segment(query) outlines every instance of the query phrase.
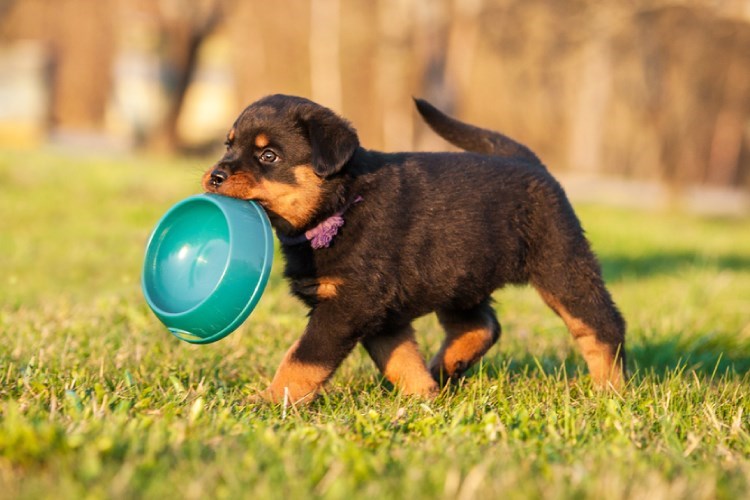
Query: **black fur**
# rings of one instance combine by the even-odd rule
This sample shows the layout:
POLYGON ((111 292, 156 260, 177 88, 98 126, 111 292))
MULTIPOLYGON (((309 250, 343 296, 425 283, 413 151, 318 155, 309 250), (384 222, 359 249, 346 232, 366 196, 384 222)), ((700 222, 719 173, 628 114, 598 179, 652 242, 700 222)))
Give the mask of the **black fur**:
MULTIPOLYGON (((458 153, 384 153, 361 148, 351 125, 325 108, 301 98, 275 95, 261 100, 246 109, 235 124, 238 140, 245 144, 229 151, 218 167, 234 162, 229 175, 243 169, 259 177, 291 182, 289 172, 294 165, 311 164, 321 180, 320 199, 313 213, 302 227, 289 223, 283 214, 272 214, 272 222, 281 235, 293 236, 304 232, 349 204, 344 214, 345 222, 329 248, 313 250, 309 244, 281 245, 286 262, 285 273, 293 292, 310 307, 310 322, 289 359, 310 366, 323 366, 332 373, 359 341, 403 331, 416 318, 435 311, 448 318, 469 318, 479 310, 495 341, 501 329, 489 304, 492 292, 506 285, 531 283, 567 322, 572 317, 595 332, 594 338, 617 358, 616 371, 624 366, 624 322, 602 281, 599 265, 589 246, 579 222, 560 185, 529 149, 498 133, 474 127, 446 116, 425 101, 416 100, 417 109, 436 132, 456 145, 476 152, 458 153), (248 148, 255 133, 264 133, 283 154, 285 163, 267 169, 253 160, 248 148), (334 296, 321 296, 315 284, 328 277, 337 279, 334 296), (351 205, 352 200, 360 195, 364 201, 351 205)), ((590 330, 572 328, 568 325, 575 337, 590 330)), ((207 189, 221 193, 222 189, 206 185, 207 189)), ((270 400, 279 389, 272 385, 270 400)))

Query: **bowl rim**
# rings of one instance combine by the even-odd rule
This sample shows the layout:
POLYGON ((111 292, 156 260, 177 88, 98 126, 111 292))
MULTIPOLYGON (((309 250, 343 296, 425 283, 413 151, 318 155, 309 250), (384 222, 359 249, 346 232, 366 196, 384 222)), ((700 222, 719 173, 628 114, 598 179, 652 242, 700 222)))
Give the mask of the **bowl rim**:
POLYGON ((149 305, 158 315, 168 318, 172 317, 177 318, 182 317, 190 313, 199 307, 209 299, 217 289, 222 280, 231 259, 232 245, 228 245, 229 249, 224 267, 220 276, 210 293, 190 307, 178 312, 170 312, 158 306, 149 292, 150 279, 154 273, 147 270, 153 269, 152 263, 154 259, 148 257, 156 257, 156 254, 152 253, 153 244, 156 237, 164 232, 162 227, 165 221, 186 205, 197 202, 206 203, 220 210, 224 218, 228 234, 228 239, 231 243, 232 237, 231 229, 227 221, 227 214, 220 205, 200 194, 194 195, 182 200, 171 207, 157 222, 146 244, 146 254, 142 274, 142 288, 149 305))
POLYGON ((151 233, 146 244, 146 255, 142 272, 142 290, 149 306, 175 336, 183 340, 194 343, 208 343, 222 338, 235 329, 246 319, 247 310, 252 310, 259 300, 258 291, 264 289, 269 277, 272 265, 273 245, 273 238, 270 222, 264 210, 254 201, 237 199, 210 193, 204 193, 191 196, 175 204, 159 219, 151 233), (207 203, 220 210, 224 218, 228 230, 229 252, 222 273, 211 291, 193 306, 178 312, 169 312, 156 305, 147 285, 150 281, 148 277, 151 273, 147 270, 153 268, 149 264, 155 259, 148 259, 153 256, 151 251, 152 245, 166 219, 185 206, 196 202, 207 203), (184 318, 198 309, 211 299, 213 295, 220 286, 236 251, 232 242, 236 239, 227 211, 222 202, 227 200, 232 200, 247 203, 258 213, 263 228, 264 242, 263 264, 258 281, 251 294, 249 299, 240 312, 227 326, 220 331, 207 337, 202 337, 181 328, 175 328, 165 324, 164 319, 177 319, 184 318), (175 332, 188 334, 196 339, 184 338, 175 332))

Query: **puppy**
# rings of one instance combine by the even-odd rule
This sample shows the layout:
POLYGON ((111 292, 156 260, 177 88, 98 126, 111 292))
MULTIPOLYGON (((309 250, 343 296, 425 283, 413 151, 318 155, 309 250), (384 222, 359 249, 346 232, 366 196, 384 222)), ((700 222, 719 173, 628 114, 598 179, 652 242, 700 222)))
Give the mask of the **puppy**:
POLYGON ((291 291, 310 308, 309 321, 303 334, 286 353, 268 389, 261 396, 276 403, 286 397, 293 402, 310 401, 357 344, 361 342, 385 378, 405 394, 434 396, 441 383, 458 378, 499 339, 501 329, 491 304, 491 293, 508 284, 531 284, 562 319, 581 350, 593 381, 601 386, 620 387, 624 379, 624 321, 603 283, 598 262, 562 189, 531 150, 501 134, 462 123, 447 116, 423 100, 415 100, 419 113, 437 134, 468 153, 383 153, 362 148, 353 126, 330 110, 301 97, 270 95, 248 106, 228 132, 225 155, 203 175, 205 191, 258 202, 266 211, 279 238, 291 291), (445 341, 427 366, 417 347, 412 320, 435 311, 445 332, 445 341))

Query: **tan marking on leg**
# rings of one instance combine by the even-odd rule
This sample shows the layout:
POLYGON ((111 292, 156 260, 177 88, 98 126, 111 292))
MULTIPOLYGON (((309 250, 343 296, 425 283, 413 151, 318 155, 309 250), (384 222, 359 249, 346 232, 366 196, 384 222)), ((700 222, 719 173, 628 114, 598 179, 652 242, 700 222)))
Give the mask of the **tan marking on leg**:
POLYGON ((385 378, 407 395, 417 395, 429 397, 434 397, 438 392, 438 387, 426 367, 424 359, 418 349, 413 328, 409 326, 396 334, 386 334, 365 339, 363 343, 371 357, 385 378))
POLYGON ((255 146, 259 149, 262 149, 266 147, 270 142, 268 136, 264 133, 259 133, 255 138, 254 142, 255 146))
POLYGON ((588 366, 591 378, 596 385, 604 387, 610 384, 616 389, 622 388, 622 369, 619 362, 615 360, 615 354, 611 350, 609 346, 598 341, 593 333, 576 337, 576 341, 588 366))
POLYGON ((326 367, 313 364, 303 363, 294 359, 293 355, 300 341, 296 341, 286 353, 274 377, 270 386, 262 395, 264 399, 276 403, 283 402, 286 393, 289 402, 294 404, 311 402, 333 372, 326 367))
POLYGON ((446 338, 439 351, 432 360, 430 364, 430 369, 433 377, 437 379, 450 379, 458 377, 481 358, 494 343, 492 327, 488 326, 464 325, 459 323, 443 323, 446 331, 446 338))
POLYGON ((294 284, 295 286, 295 290, 307 296, 315 297, 321 300, 331 299, 336 297, 338 293, 338 288, 343 285, 343 280, 335 277, 323 277, 319 278, 305 279, 296 280, 294 284))
POLYGON ((318 285, 317 290, 317 295, 319 299, 328 299, 335 298, 338 292, 338 288, 343 284, 342 280, 338 278, 321 278, 318 285))
POLYGON ((553 296, 545 291, 538 289, 539 293, 547 304, 560 316, 579 347, 588 367, 590 375, 595 384, 602 387, 609 385, 616 389, 622 388, 623 382, 623 368, 622 363, 612 346, 598 340, 595 329, 573 315, 553 296))

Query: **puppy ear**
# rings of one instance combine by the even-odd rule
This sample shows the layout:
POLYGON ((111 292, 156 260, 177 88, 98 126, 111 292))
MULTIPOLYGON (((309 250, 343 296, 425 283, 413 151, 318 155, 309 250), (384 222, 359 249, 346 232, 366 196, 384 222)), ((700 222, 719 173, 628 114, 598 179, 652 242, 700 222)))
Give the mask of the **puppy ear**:
POLYGON ((326 108, 317 107, 306 119, 312 154, 312 163, 315 173, 319 176, 324 178, 329 177, 340 171, 352 156, 359 145, 358 137, 354 128, 345 120, 326 108))

